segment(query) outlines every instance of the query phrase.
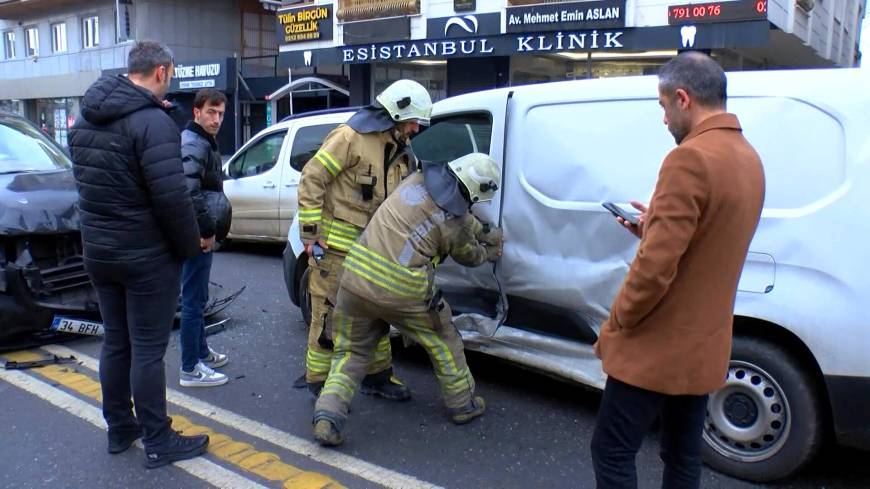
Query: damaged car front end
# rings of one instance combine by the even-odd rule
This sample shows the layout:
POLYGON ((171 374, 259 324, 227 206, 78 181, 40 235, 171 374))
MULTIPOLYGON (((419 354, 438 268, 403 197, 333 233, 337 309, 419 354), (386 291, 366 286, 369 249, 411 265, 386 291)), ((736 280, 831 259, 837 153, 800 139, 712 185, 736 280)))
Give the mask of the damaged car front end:
POLYGON ((99 320, 99 310, 95 292, 84 269, 78 215, 76 211, 77 195, 69 158, 59 146, 26 120, 14 115, 0 114, 0 341, 33 332, 50 329, 55 316, 73 316, 84 319, 99 320))

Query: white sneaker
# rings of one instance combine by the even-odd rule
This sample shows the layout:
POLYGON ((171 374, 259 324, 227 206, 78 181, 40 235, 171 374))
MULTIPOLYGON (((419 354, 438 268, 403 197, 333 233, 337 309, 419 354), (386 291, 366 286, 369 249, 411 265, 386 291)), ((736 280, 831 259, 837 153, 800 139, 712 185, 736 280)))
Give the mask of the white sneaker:
POLYGON ((192 372, 186 372, 181 369, 180 376, 180 385, 184 387, 209 387, 222 385, 228 383, 228 377, 221 373, 215 371, 200 361, 194 368, 192 372))
POLYGON ((228 355, 215 352, 211 347, 208 347, 209 351, 209 355, 205 358, 201 359, 200 361, 210 368, 214 369, 222 367, 228 363, 228 355))

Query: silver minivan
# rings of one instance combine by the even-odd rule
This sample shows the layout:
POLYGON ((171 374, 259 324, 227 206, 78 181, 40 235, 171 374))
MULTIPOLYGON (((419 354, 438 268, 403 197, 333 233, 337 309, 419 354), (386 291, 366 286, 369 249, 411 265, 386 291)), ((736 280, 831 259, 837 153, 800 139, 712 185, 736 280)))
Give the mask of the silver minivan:
MULTIPOLYGON (((762 156, 767 182, 765 207, 740 280, 735 309, 732 361, 725 387, 710 396, 704 434, 705 462, 724 473, 754 481, 776 480, 794 474, 816 454, 827 432, 844 445, 870 450, 870 322, 864 309, 870 302, 870 275, 862 264, 870 263, 870 219, 865 198, 870 191, 870 73, 847 69, 728 73, 728 110, 738 115, 746 136, 762 156)), ((618 225, 600 203, 649 199, 661 162, 674 143, 662 122, 655 77, 628 77, 543 84, 484 91, 436 102, 431 127, 414 138, 413 147, 420 160, 446 161, 473 151, 487 152, 502 166, 503 182, 492 204, 474 206, 480 218, 504 227, 506 250, 497 265, 468 269, 449 262, 438 268, 438 282, 453 309, 466 346, 552 375, 601 389, 606 379, 592 346, 636 251, 637 240, 618 225)), ((305 258, 295 225, 290 228, 285 256, 285 278, 292 302, 307 310, 305 258)))

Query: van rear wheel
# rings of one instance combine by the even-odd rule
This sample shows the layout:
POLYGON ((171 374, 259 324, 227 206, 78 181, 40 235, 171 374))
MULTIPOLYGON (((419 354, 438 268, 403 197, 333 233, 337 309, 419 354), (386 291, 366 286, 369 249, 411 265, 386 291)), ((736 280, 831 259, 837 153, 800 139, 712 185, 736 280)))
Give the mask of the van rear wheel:
POLYGON ((735 337, 726 383, 724 387, 710 395, 703 436, 702 454, 706 463, 718 471, 746 480, 765 482, 785 478, 795 473, 815 455, 822 441, 823 423, 819 389, 811 374, 791 355, 781 347, 771 342, 755 338, 735 337))

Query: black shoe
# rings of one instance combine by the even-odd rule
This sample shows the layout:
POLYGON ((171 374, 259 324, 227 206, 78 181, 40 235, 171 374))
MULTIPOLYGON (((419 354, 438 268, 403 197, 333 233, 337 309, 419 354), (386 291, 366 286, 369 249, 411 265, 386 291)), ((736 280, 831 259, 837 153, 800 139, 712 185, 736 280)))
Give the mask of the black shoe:
POLYGON ((404 401, 411 398, 411 392, 404 384, 393 375, 392 367, 376 374, 367 375, 362 381, 360 389, 363 394, 381 397, 385 399, 397 401, 404 401))
POLYGON ((296 389, 299 389, 306 388, 307 385, 305 372, 303 373, 293 382, 292 387, 296 389))
POLYGON ((319 382, 307 382, 306 384, 310 393, 311 393, 316 400, 319 396, 325 384, 324 380, 319 382))
POLYGON ((209 439, 208 435, 183 436, 179 432, 171 431, 167 440, 159 446, 151 448, 146 448, 146 468, 151 469, 163 466, 175 461, 190 459, 205 453, 209 443, 209 439))
POLYGON ((313 432, 315 440, 322 446, 337 446, 343 443, 344 439, 341 431, 343 423, 338 417, 331 413, 326 411, 318 411, 315 415, 313 432))
POLYGON ((138 423, 129 427, 114 429, 109 429, 108 434, 108 443, 107 450, 109 454, 118 454, 127 450, 136 440, 142 436, 142 430, 138 423))

